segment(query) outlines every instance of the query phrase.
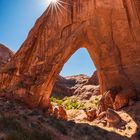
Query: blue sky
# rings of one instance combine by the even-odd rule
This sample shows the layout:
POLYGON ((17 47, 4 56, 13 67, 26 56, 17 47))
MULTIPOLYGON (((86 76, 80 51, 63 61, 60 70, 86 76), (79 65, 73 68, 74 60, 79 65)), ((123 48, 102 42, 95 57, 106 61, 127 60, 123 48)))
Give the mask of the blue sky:
POLYGON ((95 72, 95 68, 93 63, 86 49, 84 48, 80 48, 82 49, 77 50, 67 62, 64 66, 61 72, 61 75, 65 76, 68 75, 84 74, 89 75, 87 76, 91 76, 93 73, 94 70, 95 72))
MULTIPOLYGON (((19 49, 21 45, 27 37, 28 33, 33 26, 36 20, 46 9, 48 5, 48 4, 47 0, 0 0, 0 43, 4 44, 5 45, 15 52, 19 49)), ((61 74, 61 75, 65 76, 70 75, 83 74, 92 75, 92 74, 95 69, 91 60, 86 50, 87 49, 79 49, 69 60, 64 66, 62 71, 61 74)))

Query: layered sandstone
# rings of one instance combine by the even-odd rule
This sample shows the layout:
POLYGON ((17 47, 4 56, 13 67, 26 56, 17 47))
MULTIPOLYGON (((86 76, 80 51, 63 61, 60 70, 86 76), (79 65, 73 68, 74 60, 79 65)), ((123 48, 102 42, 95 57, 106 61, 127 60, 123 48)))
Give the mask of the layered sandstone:
POLYGON ((99 85, 99 81, 97 73, 97 72, 96 70, 90 78, 89 77, 88 84, 96 85, 99 85))
POLYGON ((60 7, 62 11, 51 11, 50 6, 37 21, 35 25, 30 32, 26 40, 23 44, 10 63, 7 64, 0 75, 0 88, 3 89, 13 97, 20 99, 34 107, 37 106, 45 107, 49 105, 49 98, 56 79, 63 66, 74 52, 81 47, 85 47, 88 51, 97 69, 101 92, 104 93, 106 92, 111 94, 106 94, 102 101, 102 106, 104 105, 108 106, 107 101, 111 103, 109 106, 113 107, 117 109, 127 104, 130 99, 134 99, 136 96, 136 92, 140 93, 140 54, 139 56, 140 48, 140 4, 139 0, 63 0, 62 4, 64 8, 60 7), (123 93, 123 97, 125 101, 120 103, 117 99, 121 99, 121 93, 123 93), (130 92, 131 96, 127 96, 130 92))
POLYGON ((72 96, 74 94, 74 90, 71 88, 74 87, 76 84, 75 80, 71 79, 66 79, 65 77, 59 76, 57 77, 59 78, 57 78, 54 86, 52 91, 52 95, 55 96, 62 98, 61 97, 63 98, 65 96, 72 96))
POLYGON ((96 71, 95 74, 92 75, 92 77, 89 77, 85 75, 81 74, 82 75, 69 76, 65 77, 59 76, 58 77, 55 84, 53 89, 52 92, 52 96, 54 96, 58 98, 64 98, 66 96, 71 96, 75 95, 79 97, 81 99, 90 99, 92 96, 100 94, 99 87, 98 83, 97 85, 97 80, 98 78, 96 74, 96 71))
POLYGON ((0 44, 0 69, 8 62, 10 61, 13 56, 14 53, 12 51, 2 44, 0 44))

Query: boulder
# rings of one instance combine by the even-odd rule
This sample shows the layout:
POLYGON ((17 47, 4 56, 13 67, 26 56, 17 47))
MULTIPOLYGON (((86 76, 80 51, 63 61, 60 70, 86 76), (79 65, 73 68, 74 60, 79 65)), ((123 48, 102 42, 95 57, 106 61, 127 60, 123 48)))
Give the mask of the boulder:
POLYGON ((121 92, 118 92, 120 93, 116 95, 115 100, 113 104, 113 108, 116 110, 117 110, 127 105, 131 104, 132 100, 136 100, 136 93, 132 91, 134 90, 129 89, 127 90, 125 90, 121 92))
POLYGON ((46 115, 49 115, 61 120, 67 120, 67 114, 65 110, 62 106, 59 105, 55 106, 50 105, 50 107, 49 107, 46 115))
POLYGON ((122 120, 120 116, 112 109, 108 108, 106 112, 106 118, 109 126, 116 127, 118 127, 116 126, 120 124, 122 120))
POLYGON ((87 116, 87 120, 89 121, 93 121, 96 117, 97 116, 96 109, 91 109, 89 110, 84 110, 87 116))
POLYGON ((58 113, 58 119, 65 120, 67 120, 67 114, 65 110, 62 106, 59 106, 58 109, 59 110, 58 113))

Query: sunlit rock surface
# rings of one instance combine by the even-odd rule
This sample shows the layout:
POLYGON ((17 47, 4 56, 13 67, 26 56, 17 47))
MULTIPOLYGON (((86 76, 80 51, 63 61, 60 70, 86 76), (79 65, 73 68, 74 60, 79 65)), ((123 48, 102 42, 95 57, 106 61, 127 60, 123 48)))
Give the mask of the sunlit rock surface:
POLYGON ((100 93, 99 89, 99 85, 97 84, 97 80, 98 78, 96 74, 96 73, 91 76, 93 77, 89 77, 85 75, 81 74, 82 75, 69 76, 65 77, 59 76, 57 79, 52 92, 52 96, 59 98, 64 98, 66 96, 73 96, 73 95, 77 96, 81 99, 89 99, 93 96, 95 95, 99 95, 100 93))
MULTIPOLYGON (((56 79, 63 66, 74 52, 81 47, 85 47, 88 51, 97 69, 101 93, 103 94, 110 91, 111 95, 109 98, 110 99, 111 107, 118 109, 129 103, 129 100, 137 98, 136 93, 140 93, 140 54, 139 56, 140 48, 140 4, 139 0, 80 0, 62 0, 69 4, 63 4, 64 10, 62 7, 62 13, 59 11, 50 12, 49 7, 38 20, 30 32, 27 38, 12 60, 4 68, 0 75, 0 88, 9 93, 8 95, 19 99, 27 103, 32 107, 39 106, 43 108, 47 107, 49 104, 49 98, 56 79), (125 101, 118 105, 120 96, 120 92, 124 94, 125 101), (131 96, 125 96, 128 91, 131 91, 131 96)), ((103 103, 101 108, 107 108, 108 104, 104 101, 108 98, 107 93, 102 101, 103 103)))
POLYGON ((2 44, 0 44, 0 69, 8 62, 10 61, 13 56, 14 53, 9 49, 2 44))

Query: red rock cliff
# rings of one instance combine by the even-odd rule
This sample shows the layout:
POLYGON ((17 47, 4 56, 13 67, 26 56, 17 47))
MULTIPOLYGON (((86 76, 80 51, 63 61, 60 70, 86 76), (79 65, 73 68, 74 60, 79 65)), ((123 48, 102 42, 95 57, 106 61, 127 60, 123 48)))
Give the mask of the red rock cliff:
POLYGON ((2 44, 0 44, 0 69, 8 62, 10 61, 14 54, 13 52, 2 44))
POLYGON ((50 6, 37 21, 35 25, 30 32, 26 40, 21 47, 12 60, 3 70, 0 75, 0 88, 5 89, 16 97, 27 102, 29 105, 45 107, 49 105, 49 98, 57 76, 66 62, 75 51, 81 47, 85 47, 88 51, 97 69, 101 91, 103 93, 107 93, 102 102, 105 104, 109 96, 110 105, 115 108, 119 108, 128 103, 130 99, 136 98, 136 92, 140 92, 140 54, 139 56, 140 48, 140 4, 139 0, 64 0, 62 4, 64 8, 60 7, 62 12, 50 11, 50 6), (125 103, 119 102, 121 97, 125 100, 125 103), (107 91, 112 91, 109 95, 107 91))

